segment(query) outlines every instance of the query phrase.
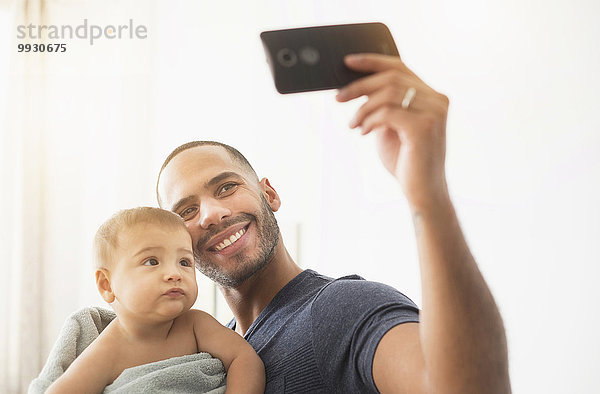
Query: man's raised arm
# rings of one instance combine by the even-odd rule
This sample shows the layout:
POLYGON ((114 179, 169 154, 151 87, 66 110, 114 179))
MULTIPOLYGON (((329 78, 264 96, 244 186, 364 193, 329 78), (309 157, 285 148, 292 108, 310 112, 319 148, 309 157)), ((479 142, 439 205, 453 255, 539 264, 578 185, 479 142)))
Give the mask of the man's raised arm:
POLYGON ((398 57, 369 54, 347 56, 346 65, 354 70, 375 73, 352 83, 340 91, 337 97, 338 101, 348 101, 364 95, 369 99, 358 111, 350 126, 362 128, 362 134, 376 133, 380 158, 387 170, 391 172, 400 184, 412 211, 419 254, 423 307, 420 324, 408 323, 397 326, 385 334, 378 346, 373 364, 373 374, 376 385, 381 392, 488 393, 509 393, 510 387, 506 338, 500 313, 467 245, 449 196, 445 175, 445 140, 448 99, 429 87, 404 65, 398 57))

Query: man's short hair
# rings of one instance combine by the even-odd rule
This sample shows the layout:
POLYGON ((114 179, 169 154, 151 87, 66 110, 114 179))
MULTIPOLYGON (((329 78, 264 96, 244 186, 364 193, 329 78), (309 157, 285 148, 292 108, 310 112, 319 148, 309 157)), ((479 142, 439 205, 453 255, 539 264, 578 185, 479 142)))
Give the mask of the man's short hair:
POLYGON ((233 160, 249 171, 249 172, 258 182, 258 177, 255 171, 243 154, 236 149, 224 143, 213 141, 192 141, 179 146, 170 153, 165 160, 158 174, 156 186, 156 194, 159 205, 161 205, 158 188, 161 175, 164 169, 176 155, 184 151, 189 149, 201 146, 216 146, 225 149, 229 154, 233 160))
POLYGON ((180 228, 187 232, 183 219, 179 216, 169 211, 158 208, 150 207, 139 207, 135 208, 122 210, 113 215, 99 227, 94 238, 93 248, 94 256, 94 266, 96 269, 103 268, 109 268, 114 257, 114 252, 119 246, 119 234, 128 229, 139 224, 146 224, 157 225, 163 228, 173 229, 174 230, 180 228))

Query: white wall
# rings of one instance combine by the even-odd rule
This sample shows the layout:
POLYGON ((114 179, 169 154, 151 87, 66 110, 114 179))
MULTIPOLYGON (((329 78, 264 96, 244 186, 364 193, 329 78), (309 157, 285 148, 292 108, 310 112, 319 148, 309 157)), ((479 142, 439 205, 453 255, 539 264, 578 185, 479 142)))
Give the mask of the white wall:
MULTIPOLYGON (((67 187, 69 177, 95 180, 80 192, 96 208, 90 213, 77 206, 79 224, 85 222, 85 234, 72 234, 57 215, 47 226, 54 234, 46 259, 59 260, 70 247, 74 254, 72 264, 89 258, 86 242, 99 222, 119 207, 154 203, 154 178, 165 157, 175 146, 193 139, 215 139, 234 145, 246 154, 260 175, 268 177, 284 201, 277 218, 289 229, 299 224, 301 239, 298 251, 301 265, 334 276, 352 273, 393 285, 421 304, 418 268, 410 217, 400 191, 379 163, 370 137, 361 137, 346 127, 358 103, 338 104, 332 91, 283 96, 275 91, 258 36, 261 31, 277 28, 380 20, 389 26, 404 61, 432 87, 448 95, 451 101, 448 129, 447 173, 452 194, 465 234, 503 314, 507 331, 514 393, 599 392, 600 381, 594 367, 600 364, 598 289, 595 280, 600 273, 600 164, 599 75, 600 3, 593 1, 375 1, 274 1, 216 2, 181 1, 141 2, 127 8, 112 1, 108 18, 133 19, 148 26, 150 40, 129 55, 145 57, 129 63, 139 68, 92 72, 83 79, 115 102, 97 101, 88 128, 98 131, 86 146, 97 155, 74 154, 83 165, 69 169, 63 155, 69 151, 58 143, 49 165, 63 183, 51 185, 47 196, 57 209, 77 199, 77 188, 67 187), (110 130, 112 124, 131 124, 131 131, 122 135, 123 149, 131 149, 131 162, 100 168, 96 161, 115 148, 104 141, 100 130, 110 130), (145 106, 147 117, 110 118, 111 106, 133 106, 132 101, 145 106)), ((47 333, 46 352, 63 320, 72 310, 98 299, 85 269, 63 265, 59 273, 72 279, 67 288, 58 286, 54 274, 46 273, 47 301, 56 316, 47 333)), ((94 18, 94 13, 74 2, 65 2, 74 18, 94 18)), ((55 71, 65 79, 94 66, 83 64, 77 70, 55 71)), ((68 127, 63 136, 81 138, 82 131, 68 127)))

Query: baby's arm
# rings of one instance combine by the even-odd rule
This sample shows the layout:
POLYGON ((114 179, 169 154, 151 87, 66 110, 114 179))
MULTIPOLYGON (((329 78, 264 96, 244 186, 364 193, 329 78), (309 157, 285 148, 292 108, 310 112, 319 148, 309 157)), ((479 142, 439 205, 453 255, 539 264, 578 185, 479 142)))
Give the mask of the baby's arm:
POLYGON ((265 373, 262 361, 251 346, 238 334, 222 325, 207 313, 197 310, 192 310, 194 322, 194 332, 199 351, 207 352, 222 361, 227 371, 227 384, 226 393, 264 393, 265 387, 265 373))
POLYGON ((46 394, 65 393, 102 393, 104 389, 112 380, 113 371, 111 370, 113 355, 107 347, 100 346, 98 339, 91 344, 80 354, 60 377, 47 389, 46 394))

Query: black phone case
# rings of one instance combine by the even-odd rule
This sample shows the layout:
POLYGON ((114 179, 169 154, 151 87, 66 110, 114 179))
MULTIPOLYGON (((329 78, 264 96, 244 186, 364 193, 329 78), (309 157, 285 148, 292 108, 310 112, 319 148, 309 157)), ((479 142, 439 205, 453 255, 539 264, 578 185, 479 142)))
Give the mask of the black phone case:
POLYGON ((271 69, 277 91, 281 94, 340 88, 352 81, 369 74, 355 72, 346 67, 342 61, 346 54, 366 52, 398 56, 398 52, 390 31, 384 23, 360 23, 268 31, 262 32, 260 36, 267 56, 267 61, 271 69))

